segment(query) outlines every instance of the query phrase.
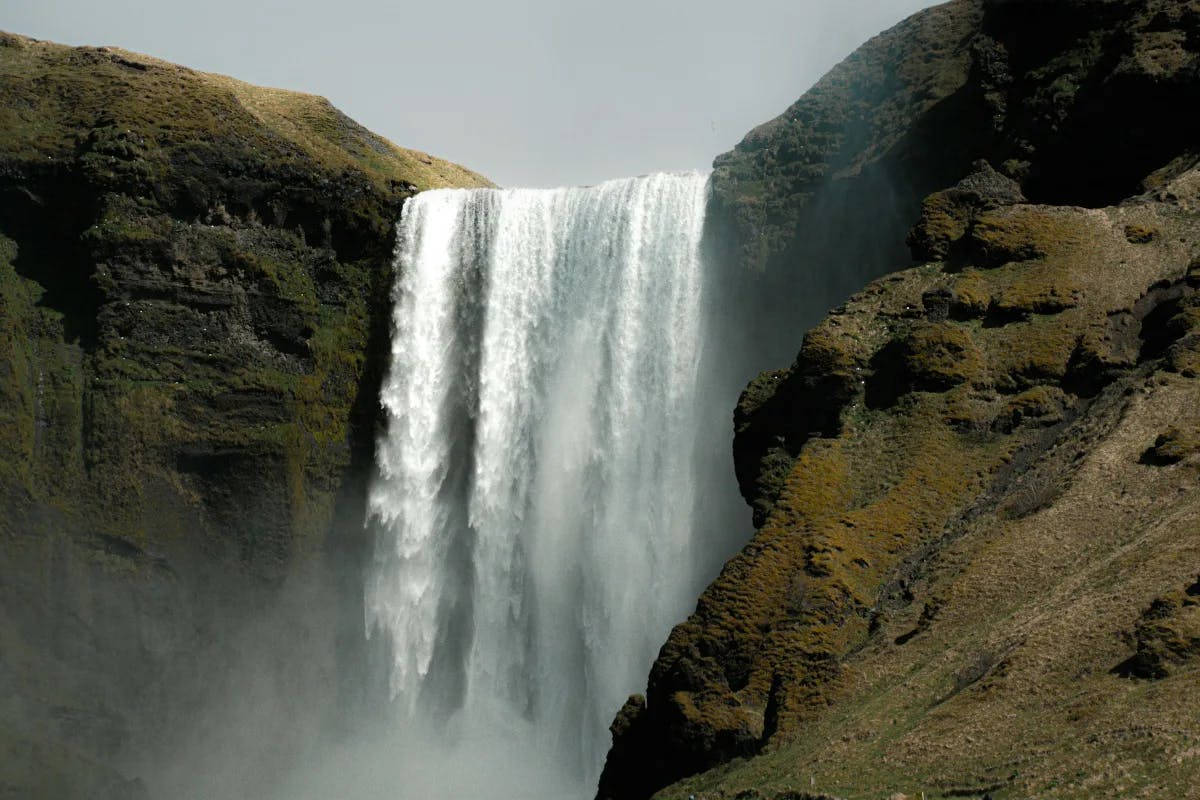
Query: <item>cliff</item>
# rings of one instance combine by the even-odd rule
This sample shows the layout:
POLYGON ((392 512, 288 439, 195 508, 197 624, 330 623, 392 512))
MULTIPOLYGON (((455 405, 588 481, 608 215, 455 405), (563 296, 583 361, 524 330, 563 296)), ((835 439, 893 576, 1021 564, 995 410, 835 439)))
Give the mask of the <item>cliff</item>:
MULTIPOLYGON (((356 609, 365 481, 372 462, 378 384, 385 361, 394 224, 405 197, 429 187, 487 185, 484 178, 455 165, 394 146, 347 119, 322 98, 248 85, 111 48, 71 48, 0 33, 0 499, 0 795, 29 797, 135 797, 167 767, 204 774, 203 752, 239 753, 262 773, 333 712, 338 676, 360 654, 361 604, 356 609), (236 693, 249 703, 296 704, 299 696, 329 699, 326 706, 290 709, 289 729, 267 732, 251 708, 201 717, 251 680, 288 688, 236 693)), ((188 789, 201 796, 218 790, 188 777, 188 789)))
POLYGON ((864 46, 785 113, 716 161, 715 202, 736 242, 732 254, 788 298, 831 264, 849 270, 831 290, 883 274, 809 331, 791 368, 761 374, 744 392, 735 415, 737 475, 758 529, 664 644, 644 695, 632 697, 613 723, 614 742, 600 787, 600 797, 880 797, 899 791, 931 797, 1191 796, 1200 777, 1195 697, 1200 681, 1200 633, 1196 616, 1200 555, 1200 355, 1200 120, 1189 108, 1200 84, 1200 4, 1148 0, 960 0, 925 11, 864 46))

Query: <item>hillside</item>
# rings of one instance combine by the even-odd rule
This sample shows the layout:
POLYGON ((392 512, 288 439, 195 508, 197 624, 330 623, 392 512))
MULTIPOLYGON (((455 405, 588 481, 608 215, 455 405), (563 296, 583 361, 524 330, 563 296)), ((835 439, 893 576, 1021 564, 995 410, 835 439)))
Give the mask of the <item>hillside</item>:
MULTIPOLYGON (((0 796, 133 798, 146 790, 145 776, 183 767, 218 780, 201 753, 270 771, 273 758, 303 749, 305 739, 361 689, 337 685, 360 656, 364 481, 372 465, 379 382, 385 359, 395 222, 403 199, 426 187, 487 185, 486 180, 456 165, 395 146, 346 118, 322 98, 253 86, 111 48, 71 48, 0 33, 0 503, 0 796), (296 691, 281 698, 251 692, 236 710, 227 708, 230 688, 269 674, 296 691), (256 703, 293 704, 291 729, 266 735, 256 703)), ((191 791, 218 793, 192 777, 191 791)))
POLYGON ((601 785, 600 797, 718 798, 885 797, 896 791, 928 797, 1184 797, 1194 795, 1200 771, 1196 697, 1200 682, 1200 488, 1200 366, 1200 175, 1193 99, 1200 83, 1200 7, 1197 3, 1064 0, 1041 2, 959 0, 924 12, 864 46, 784 114, 717 161, 716 199, 737 239, 736 255, 774 287, 810 286, 831 265, 851 273, 832 279, 833 289, 882 275, 809 331, 791 368, 763 373, 745 390, 735 416, 737 473, 758 530, 664 644, 644 694, 631 698, 613 724, 614 743, 601 785))

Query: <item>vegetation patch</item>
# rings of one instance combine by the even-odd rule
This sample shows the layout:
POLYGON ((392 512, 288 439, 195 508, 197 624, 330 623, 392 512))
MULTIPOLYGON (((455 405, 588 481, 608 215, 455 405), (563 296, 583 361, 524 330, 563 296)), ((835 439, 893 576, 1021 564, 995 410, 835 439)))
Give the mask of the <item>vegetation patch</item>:
POLYGON ((1200 598, 1193 592, 1181 591, 1156 599, 1142 614, 1131 637, 1137 653, 1117 668, 1118 673, 1143 679, 1162 680, 1200 661, 1200 598))
POLYGON ((1144 225, 1136 224, 1126 225, 1124 232, 1126 239, 1132 244, 1146 244, 1155 240, 1159 235, 1158 229, 1144 225))
POLYGON ((1078 225, 1070 211, 1042 206, 1016 206, 982 214, 973 226, 970 236, 971 241, 970 258, 979 267, 997 267, 1008 263, 1031 261, 1044 258, 1054 253, 1079 246, 1083 240, 1078 225))
POLYGON ((1143 463, 1161 466, 1175 464, 1200 453, 1200 430, 1172 426, 1157 437, 1154 443, 1142 456, 1143 463))
POLYGON ((944 391, 963 383, 981 381, 985 368, 984 360, 969 331, 953 323, 941 323, 920 327, 904 340, 903 351, 905 370, 913 389, 931 391, 944 391))

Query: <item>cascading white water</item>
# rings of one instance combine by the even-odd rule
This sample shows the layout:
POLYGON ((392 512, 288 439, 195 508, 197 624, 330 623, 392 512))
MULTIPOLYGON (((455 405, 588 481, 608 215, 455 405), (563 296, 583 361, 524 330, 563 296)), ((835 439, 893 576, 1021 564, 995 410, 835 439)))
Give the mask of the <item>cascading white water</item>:
POLYGON ((481 741, 501 740, 540 763, 560 766, 583 795, 593 786, 609 742, 607 724, 628 694, 641 689, 658 648, 727 552, 694 552, 709 520, 699 519, 707 463, 717 457, 710 445, 727 448, 730 398, 703 391, 699 373, 708 331, 701 243, 709 180, 702 173, 654 175, 574 190, 443 190, 422 193, 407 202, 399 228, 391 369, 381 394, 388 421, 369 502, 379 542, 366 589, 367 635, 384 634, 391 645, 390 690, 405 721, 445 740, 447 749, 468 738, 460 769, 471 770, 481 741), (715 427, 719 436, 697 435, 715 427))

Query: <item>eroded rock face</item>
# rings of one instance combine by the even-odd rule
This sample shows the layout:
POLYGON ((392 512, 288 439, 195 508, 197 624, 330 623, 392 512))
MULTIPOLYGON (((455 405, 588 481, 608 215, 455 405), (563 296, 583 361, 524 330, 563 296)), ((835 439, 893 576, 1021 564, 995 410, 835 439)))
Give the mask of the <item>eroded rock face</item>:
POLYGON ((316 689, 328 704, 296 713, 309 721, 330 713, 341 659, 356 659, 353 634, 338 651, 336 638, 357 629, 355 560, 361 546, 364 481, 371 467, 378 384, 384 363, 394 223, 403 200, 422 187, 485 182, 464 169, 395 147, 353 123, 319 98, 254 87, 116 50, 62 47, 0 33, 0 490, 4 511, 0 518, 0 794, 81 796, 82 787, 112 786, 114 797, 138 796, 138 782, 184 750, 189 728, 219 727, 199 714, 237 685, 238 671, 316 689), (261 624, 262 653, 243 632, 261 624), (291 639, 267 632, 273 626, 295 626, 291 639))
MULTIPOLYGON (((1198 83, 1194 3, 1082 2, 1041 3, 954 2, 929 10, 863 47, 781 117, 756 131, 717 164, 716 193, 741 233, 743 260, 775 274, 814 268, 802 259, 814 211, 877 180, 894 185, 892 197, 921 192, 925 203, 903 203, 913 228, 907 239, 919 265, 874 282, 808 332, 791 368, 762 374, 745 390, 735 414, 735 453, 740 487, 754 511, 757 534, 700 598, 695 613, 673 631, 650 675, 647 693, 622 710, 599 797, 645 798, 668 784, 740 757, 759 755, 743 766, 680 785, 731 791, 757 785, 756 762, 772 775, 800 777, 807 765, 837 763, 845 787, 876 794, 900 789, 872 771, 882 757, 869 744, 891 722, 872 715, 873 674, 890 674, 888 648, 907 647, 949 614, 957 643, 986 630, 999 641, 1007 623, 962 600, 958 613, 928 587, 954 584, 967 556, 938 572, 949 550, 976 547, 971 535, 1037 537, 1022 520, 1055 512, 1061 493, 1102 478, 1072 478, 1090 448, 1134 434, 1138 417, 1121 418, 1126 398, 1148 385, 1158 404, 1195 397, 1195 260, 1200 253, 1194 116, 1182 112, 1198 83), (862 728, 864 739, 832 747, 834 720, 862 728), (892 620, 909 606, 933 610, 899 630, 892 620)), ((949 673, 929 702, 944 715, 906 717, 904 733, 956 747, 953 731, 973 725, 950 710, 1021 671, 1005 660, 1021 632, 1010 630, 1007 644, 988 647, 949 673)), ((1140 444, 1123 468, 1147 498, 1154 492, 1138 455, 1186 470, 1188 436, 1176 429, 1140 444)), ((1082 603, 1071 611, 1112 634, 1104 656, 1060 656, 1105 676, 1127 620, 1082 603)), ((1150 578, 1108 577, 1107 590, 1140 596, 1177 577, 1173 566, 1150 578)), ((1121 558, 1116 537, 1132 524, 1115 513, 1098 527, 1111 526, 1096 560, 1121 558)), ((1046 577, 1006 572, 1015 592, 1038 595, 1046 577)), ((1194 495, 1181 488, 1168 507, 1195 526, 1194 495)), ((825 221, 854 240, 857 220, 843 209, 825 221)), ((992 752, 1020 760, 1022 744, 996 735, 992 752)), ((927 767, 946 792, 962 787, 951 768, 927 767)), ((901 243, 906 234, 884 223, 880 229, 901 243)), ((1036 795, 1037 777, 1027 776, 1023 791, 1036 795)), ((1108 703, 1106 689, 1096 686, 1096 704, 1108 703)))

